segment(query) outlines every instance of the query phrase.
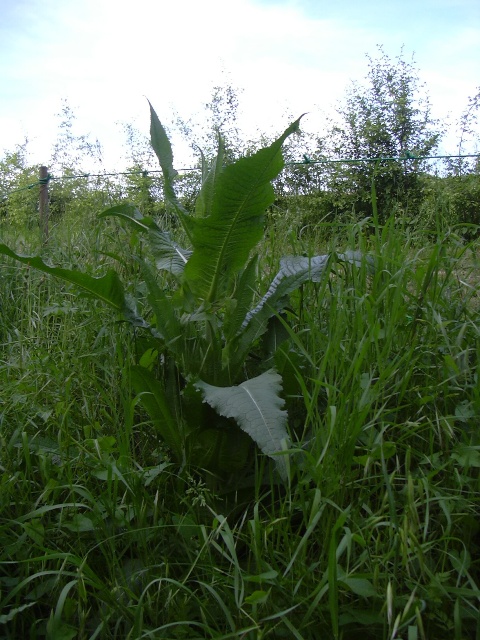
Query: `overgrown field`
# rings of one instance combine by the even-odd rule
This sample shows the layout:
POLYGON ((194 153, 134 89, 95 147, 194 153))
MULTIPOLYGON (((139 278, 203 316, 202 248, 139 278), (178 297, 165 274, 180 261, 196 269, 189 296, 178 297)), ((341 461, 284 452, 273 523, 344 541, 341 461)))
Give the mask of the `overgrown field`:
POLYGON ((137 258, 153 266, 152 243, 121 211, 124 221, 108 218, 94 224, 57 223, 47 246, 40 247, 31 231, 6 227, 2 239, 16 254, 41 255, 44 262, 98 277, 114 266, 128 293, 137 297, 139 315, 130 320, 74 286, 6 257, 0 258, 0 604, 0 637, 16 639, 262 638, 480 639, 480 387, 479 383, 480 323, 478 240, 468 243, 453 231, 415 231, 391 217, 382 225, 313 226, 302 234, 281 210, 266 221, 266 232, 254 252, 262 258, 251 295, 254 312, 278 270, 281 256, 329 256, 319 277, 303 279, 279 311, 271 314, 265 337, 251 340, 234 377, 242 342, 235 342, 226 356, 225 345, 235 316, 230 299, 238 304, 243 275, 221 305, 209 288, 211 306, 194 307, 196 275, 191 268, 192 291, 176 287, 173 267, 153 279, 137 258), (260 379, 275 370, 282 375, 280 414, 287 410, 286 437, 277 451, 265 455, 225 409, 217 411, 208 389, 240 385, 239 380, 260 379), (159 321, 169 305, 178 311, 183 333, 168 342, 176 316, 159 321), (223 379, 206 365, 217 347, 223 379), (141 321, 152 309, 157 333, 141 321), (181 438, 170 432, 172 416, 181 438), (233 445, 224 433, 235 433, 233 445))

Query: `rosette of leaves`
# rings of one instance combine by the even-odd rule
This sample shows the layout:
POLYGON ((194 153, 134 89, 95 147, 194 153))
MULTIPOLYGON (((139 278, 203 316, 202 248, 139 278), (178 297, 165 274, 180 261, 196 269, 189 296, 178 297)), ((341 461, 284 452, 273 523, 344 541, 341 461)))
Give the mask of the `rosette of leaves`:
MULTIPOLYGON (((237 472, 246 466, 254 442, 264 454, 273 458, 280 477, 285 480, 287 476, 286 450, 289 444, 288 417, 282 396, 282 377, 275 367, 275 345, 267 360, 269 368, 251 376, 247 361, 284 307, 290 293, 308 280, 318 281, 326 270, 330 256, 282 258, 279 271, 263 297, 255 303, 259 282, 259 254, 254 252, 264 233, 264 213, 274 200, 272 182, 283 168, 282 145, 289 136, 298 130, 300 119, 295 122, 272 144, 252 155, 225 166, 223 160, 223 145, 220 139, 217 158, 211 167, 203 167, 202 184, 193 215, 186 211, 176 196, 172 149, 164 128, 150 104, 152 146, 162 167, 166 203, 178 218, 188 239, 189 247, 181 247, 170 234, 159 228, 153 219, 143 216, 134 206, 127 204, 111 208, 100 215, 120 218, 147 237, 155 261, 138 260, 147 293, 148 311, 140 315, 136 301, 128 295, 116 271, 112 270, 102 277, 95 278, 79 271, 49 266, 39 257, 21 256, 0 244, 0 252, 74 284, 100 299, 121 314, 133 325, 145 329, 149 335, 148 350, 131 372, 133 385, 156 428, 178 461, 225 473, 237 472), (161 285, 161 272, 168 273, 169 287, 161 285)), ((335 257, 354 262, 360 258, 352 254, 335 257)))

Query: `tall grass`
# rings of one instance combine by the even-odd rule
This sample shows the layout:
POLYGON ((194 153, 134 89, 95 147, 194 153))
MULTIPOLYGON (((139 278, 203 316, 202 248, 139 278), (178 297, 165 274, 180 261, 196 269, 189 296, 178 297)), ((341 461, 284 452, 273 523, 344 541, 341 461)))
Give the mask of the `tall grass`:
MULTIPOLYGON (((278 215, 264 245, 274 270, 280 254, 320 253, 327 236, 329 250, 359 249, 375 256, 376 270, 334 266, 322 283, 305 285, 293 300, 284 329, 291 333, 293 347, 284 354, 284 366, 294 371, 298 384, 285 389, 293 441, 287 486, 278 487, 267 459, 257 456, 255 485, 228 502, 215 493, 200 471, 176 466, 132 393, 128 372, 139 351, 142 336, 111 320, 102 307, 41 274, 3 259, 0 265, 0 473, 0 636, 7 638, 91 639, 96 638, 295 638, 480 639, 479 495, 480 439, 478 428, 480 411, 479 361, 480 337, 477 248, 451 233, 415 235, 391 219, 372 233, 365 224, 352 225, 337 234, 319 229, 299 234, 278 215)), ((113 227, 65 229, 59 224, 45 253, 55 264, 80 265, 95 274, 114 259, 134 281, 127 236, 113 227)), ((18 247, 30 252, 31 240, 16 239, 18 247)))

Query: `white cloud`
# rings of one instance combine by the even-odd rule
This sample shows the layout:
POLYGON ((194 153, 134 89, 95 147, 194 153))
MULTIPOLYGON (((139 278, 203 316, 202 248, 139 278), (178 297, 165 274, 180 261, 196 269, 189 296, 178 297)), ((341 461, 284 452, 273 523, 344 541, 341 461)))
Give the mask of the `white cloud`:
POLYGON ((339 14, 331 7, 327 18, 309 16, 299 3, 262 4, 251 0, 236 0, 234 4, 220 0, 185 0, 177 3, 155 0, 140 0, 133 4, 120 3, 115 0, 85 0, 81 3, 70 3, 59 0, 20 0, 9 6, 0 35, 0 125, 4 133, 0 146, 10 147, 26 133, 35 138, 36 160, 47 157, 55 135, 57 123, 54 114, 59 111, 62 97, 68 99, 78 117, 79 130, 100 138, 114 163, 118 155, 118 132, 114 122, 135 120, 148 130, 147 95, 164 119, 168 120, 174 108, 186 118, 198 111, 209 98, 212 86, 221 82, 223 68, 228 72, 234 85, 245 89, 242 97, 245 119, 252 131, 257 127, 279 132, 285 124, 285 111, 295 116, 307 110, 311 114, 305 122, 306 127, 320 126, 320 111, 328 108, 342 96, 350 79, 363 77, 367 69, 365 52, 375 55, 375 44, 387 42, 386 52, 393 56, 398 54, 404 36, 407 55, 418 45, 416 61, 431 90, 432 102, 441 101, 441 109, 453 111, 465 103, 479 65, 478 29, 468 24, 446 36, 433 28, 426 31, 422 41, 408 42, 408 15, 405 25, 393 24, 388 32, 370 24, 366 18, 354 20, 349 13, 339 14))

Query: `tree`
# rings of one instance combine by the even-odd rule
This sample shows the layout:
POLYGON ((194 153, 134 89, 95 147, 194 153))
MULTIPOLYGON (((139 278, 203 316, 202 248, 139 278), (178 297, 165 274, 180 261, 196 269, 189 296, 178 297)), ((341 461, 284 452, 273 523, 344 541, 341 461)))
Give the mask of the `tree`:
MULTIPOLYGON (((475 95, 469 97, 467 105, 460 117, 457 126, 459 139, 458 144, 458 156, 470 153, 478 153, 480 142, 480 137, 478 113, 480 109, 480 86, 477 86, 475 95)), ((473 159, 460 158, 449 162, 449 168, 450 172, 456 175, 461 175, 465 173, 479 172, 479 157, 473 159)))
POLYGON ((176 187, 180 198, 185 207, 191 211, 201 187, 203 171, 215 160, 219 146, 219 138, 221 137, 224 150, 223 160, 225 164, 230 164, 242 156, 247 155, 258 149, 258 144, 245 142, 238 124, 239 106, 239 94, 241 90, 233 86, 227 78, 222 84, 214 86, 208 102, 204 103, 202 111, 186 120, 175 113, 174 128, 188 144, 192 151, 194 158, 191 166, 198 170, 184 172, 176 178, 176 187))
POLYGON ((212 92, 211 101, 205 105, 208 115, 208 126, 207 139, 213 146, 213 155, 215 155, 218 145, 218 136, 221 135, 224 141, 225 151, 225 162, 231 163, 240 157, 244 151, 244 145, 238 125, 239 103, 238 90, 229 83, 222 86, 215 86, 212 92))
POLYGON ((73 110, 65 99, 63 99, 60 113, 56 114, 59 121, 57 138, 52 149, 52 154, 50 162, 50 169, 61 174, 68 170, 74 171, 79 173, 83 170, 82 165, 86 162, 90 171, 93 169, 100 171, 103 166, 102 149, 98 140, 92 142, 87 135, 77 135, 74 130, 74 125, 76 118, 73 110))
MULTIPOLYGON (((462 230, 463 235, 469 238, 478 237, 480 230, 480 156, 474 157, 461 157, 451 158, 446 161, 446 176, 432 178, 426 190, 426 201, 424 209, 430 218, 435 214, 440 201, 446 222, 450 225, 455 224, 465 224, 462 230)), ((459 156, 478 153, 480 145, 479 115, 480 105, 480 85, 474 95, 469 97, 466 106, 457 123, 458 143, 457 152, 459 156)))
POLYGON ((218 149, 218 137, 222 137, 225 150, 224 155, 224 161, 229 164, 245 154, 245 145, 238 125, 239 107, 239 97, 240 89, 235 88, 228 80, 225 83, 213 87, 209 102, 204 104, 200 120, 194 116, 185 121, 181 116, 176 116, 176 127, 183 137, 188 142, 197 158, 201 152, 207 161, 214 160, 218 149))
POLYGON ((123 181, 123 196, 138 207, 144 215, 154 217, 163 216, 165 212, 164 202, 163 183, 159 173, 156 168, 156 157, 146 136, 130 123, 124 123, 123 128, 126 139, 126 154, 127 166, 123 181))
POLYGON ((329 165, 329 188, 338 205, 357 214, 368 215, 372 214, 371 191, 372 178, 375 179, 379 215, 381 220, 387 217, 395 206, 403 211, 414 210, 420 193, 419 173, 427 169, 427 161, 423 159, 436 150, 442 134, 438 122, 432 118, 429 98, 424 85, 420 81, 414 62, 407 62, 403 57, 403 51, 394 61, 379 47, 379 55, 376 59, 368 56, 369 69, 364 86, 353 81, 344 101, 337 109, 338 121, 332 124, 327 140, 320 141, 333 158, 355 160, 344 164, 329 165))
POLYGON ((25 224, 32 225, 38 221, 38 187, 31 186, 37 183, 39 170, 37 166, 28 166, 27 153, 28 140, 26 139, 22 144, 18 144, 13 151, 5 151, 4 155, 0 160, 0 223, 5 222, 19 226, 25 224))
POLYGON ((68 215, 75 219, 84 221, 86 216, 96 213, 110 203, 113 185, 108 184, 106 180, 97 177, 94 181, 89 177, 89 173, 99 174, 104 171, 103 166, 102 148, 98 140, 92 142, 87 135, 75 133, 75 124, 76 116, 65 98, 62 102, 61 111, 57 114, 58 122, 58 130, 57 137, 52 147, 52 153, 49 164, 49 169, 53 177, 49 186, 49 205, 51 218, 56 221, 68 215))

